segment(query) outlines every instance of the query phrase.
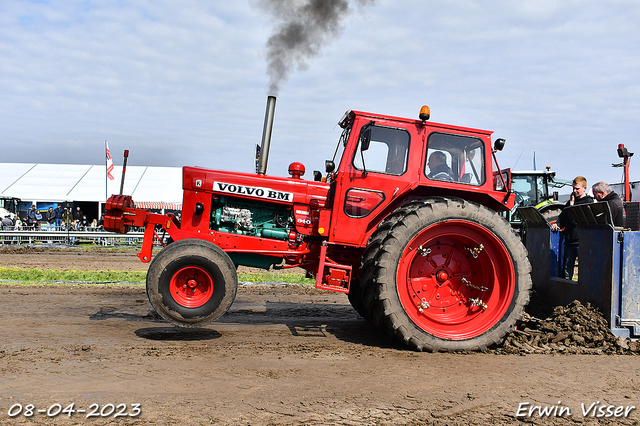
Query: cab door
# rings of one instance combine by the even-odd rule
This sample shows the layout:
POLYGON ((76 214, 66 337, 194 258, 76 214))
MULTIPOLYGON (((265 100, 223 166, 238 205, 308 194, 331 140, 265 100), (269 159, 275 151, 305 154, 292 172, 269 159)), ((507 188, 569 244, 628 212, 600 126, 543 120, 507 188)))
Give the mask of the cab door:
POLYGON ((355 141, 350 141, 352 156, 343 160, 344 167, 338 172, 336 193, 332 215, 333 228, 329 236, 330 242, 354 245, 367 243, 363 239, 373 226, 371 221, 393 201, 394 197, 410 183, 410 152, 412 136, 409 130, 396 123, 383 120, 375 121, 361 119, 355 121, 352 135, 357 135, 355 141))

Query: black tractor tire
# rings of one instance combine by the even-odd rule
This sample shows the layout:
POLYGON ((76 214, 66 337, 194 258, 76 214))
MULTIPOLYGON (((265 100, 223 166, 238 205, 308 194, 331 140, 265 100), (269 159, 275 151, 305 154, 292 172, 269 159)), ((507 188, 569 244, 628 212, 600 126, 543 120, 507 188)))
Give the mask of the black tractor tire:
POLYGON ((389 334, 398 338, 413 349, 421 351, 458 351, 483 350, 502 341, 515 327, 516 321, 522 318, 532 284, 530 275, 531 269, 526 250, 507 221, 495 212, 481 205, 461 199, 436 197, 412 202, 401 207, 384 220, 372 236, 363 257, 361 287, 361 308, 366 318, 389 334))
POLYGON ((359 278, 355 279, 352 281, 348 295, 348 299, 355 310, 364 318, 371 321, 370 311, 369 313, 370 304, 365 303, 364 297, 371 294, 371 292, 363 286, 367 285, 371 285, 373 269, 371 261, 376 252, 379 241, 374 240, 370 240, 366 250, 362 255, 361 262, 366 268, 361 269, 359 278))
POLYGON ((186 239, 169 244, 153 258, 148 270, 146 284, 148 299, 158 314, 165 319, 181 327, 198 327, 214 321, 228 311, 236 296, 238 282, 235 265, 227 254, 217 246, 209 242, 195 239, 186 239))
POLYGON ((355 310, 363 317, 365 317, 365 313, 363 309, 362 298, 362 290, 359 278, 353 278, 350 285, 349 292, 347 295, 350 303, 355 310))
POLYGON ((551 203, 553 204, 548 204, 540 208, 539 211, 541 214, 549 224, 555 223, 565 206, 561 203, 551 203))
POLYGON ((387 232, 396 221, 400 219, 405 210, 395 212, 384 221, 379 224, 375 232, 369 240, 366 249, 361 258, 361 270, 359 279, 353 282, 348 295, 349 300, 352 306, 362 317, 377 326, 379 322, 380 316, 378 312, 374 312, 375 282, 374 275, 374 259, 387 232))

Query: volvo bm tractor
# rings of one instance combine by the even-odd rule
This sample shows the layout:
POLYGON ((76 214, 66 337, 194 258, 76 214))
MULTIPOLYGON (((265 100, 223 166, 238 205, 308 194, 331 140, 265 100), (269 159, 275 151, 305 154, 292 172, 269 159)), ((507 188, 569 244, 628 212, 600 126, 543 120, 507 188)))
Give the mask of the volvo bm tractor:
POLYGON ((182 170, 183 199, 181 221, 171 214, 157 214, 136 207, 130 195, 112 195, 106 203, 105 229, 124 234, 133 227, 145 227, 144 238, 138 257, 149 264, 146 285, 149 301, 160 316, 181 327, 198 327, 216 320, 229 309, 235 298, 238 283, 236 270, 239 265, 263 268, 303 268, 320 289, 346 293, 351 304, 362 317, 415 350, 430 351, 482 350, 501 341, 514 329, 529 300, 531 267, 523 244, 499 212, 512 210, 515 198, 510 189, 510 170, 499 170, 495 154, 504 147, 504 139, 491 140, 493 132, 430 122, 428 106, 421 109, 418 120, 348 110, 338 124, 343 129, 332 158, 325 162, 325 172, 315 171, 312 180, 304 180, 305 168, 299 161, 290 164, 287 177, 268 176, 266 172, 276 98, 269 96, 256 173, 239 173, 184 166, 182 170), (156 255, 151 252, 168 236, 170 241, 156 255))

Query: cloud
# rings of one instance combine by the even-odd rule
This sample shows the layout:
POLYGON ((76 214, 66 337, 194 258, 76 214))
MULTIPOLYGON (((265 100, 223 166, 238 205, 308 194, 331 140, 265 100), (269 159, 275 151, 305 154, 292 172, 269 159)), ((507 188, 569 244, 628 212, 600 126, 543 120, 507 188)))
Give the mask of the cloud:
MULTIPOLYGON (((433 121, 496 130, 496 136, 507 138, 507 145, 499 158, 503 167, 513 165, 521 154, 517 167, 528 168, 535 149, 538 165, 549 164, 565 179, 590 172, 589 180, 619 181, 619 171, 611 168, 617 143, 625 142, 631 151, 638 130, 640 40, 636 30, 640 7, 636 2, 558 1, 531 2, 459 0, 401 1, 380 0, 374 4, 349 3, 350 8, 320 26, 325 33, 308 32, 306 52, 288 57, 286 72, 275 80, 280 89, 268 173, 285 175, 288 163, 301 160, 309 170, 322 168, 322 160, 331 156, 340 131, 334 126, 345 110, 350 108, 415 118, 422 103, 431 105, 433 121)), ((270 58, 268 39, 298 16, 282 9, 294 0, 276 2, 278 19, 261 9, 257 0, 247 2, 151 1, 123 1, 115 2, 47 2, 5 1, 0 4, 0 134, 3 161, 102 164, 104 140, 108 138, 116 164, 123 149, 131 149, 131 165, 179 166, 192 165, 252 172, 254 145, 260 142, 266 90, 273 81, 267 71, 270 58)), ((632 178, 640 179, 632 164, 632 178)))

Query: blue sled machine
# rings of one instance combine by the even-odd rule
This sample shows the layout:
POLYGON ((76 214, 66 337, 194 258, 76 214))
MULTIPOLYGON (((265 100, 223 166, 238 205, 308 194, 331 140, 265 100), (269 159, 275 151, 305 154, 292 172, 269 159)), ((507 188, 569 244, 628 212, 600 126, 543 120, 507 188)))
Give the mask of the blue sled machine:
POLYGON ((552 232, 549 225, 539 212, 534 207, 526 207, 519 209, 525 223, 525 233, 524 238, 532 268, 533 288, 553 306, 565 305, 576 299, 584 304, 589 303, 600 309, 607 320, 614 335, 625 338, 640 338, 640 232, 622 228, 613 228, 609 208, 606 202, 589 204, 567 207, 567 212, 578 224, 579 239, 578 266, 578 281, 572 281, 557 277, 562 269, 563 238, 561 232, 552 232))

